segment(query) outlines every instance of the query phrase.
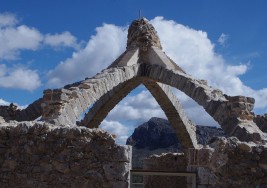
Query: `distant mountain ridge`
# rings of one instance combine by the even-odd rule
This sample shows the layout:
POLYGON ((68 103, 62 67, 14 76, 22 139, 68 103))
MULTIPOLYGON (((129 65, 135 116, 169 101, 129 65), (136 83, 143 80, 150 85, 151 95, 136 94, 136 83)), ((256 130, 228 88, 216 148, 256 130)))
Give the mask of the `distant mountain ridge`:
MULTIPOLYGON (((136 128, 135 129, 133 133, 127 140, 126 144, 134 147, 137 149, 144 149, 153 150, 163 148, 170 148, 168 147, 180 149, 180 144, 177 138, 175 133, 170 124, 167 120, 160 118, 154 117, 149 120, 149 121, 142 124, 136 128)), ((225 136, 225 135, 224 131, 220 128, 204 126, 197 125, 196 128, 196 133, 197 139, 199 144, 205 145, 214 137, 221 136, 225 136)))

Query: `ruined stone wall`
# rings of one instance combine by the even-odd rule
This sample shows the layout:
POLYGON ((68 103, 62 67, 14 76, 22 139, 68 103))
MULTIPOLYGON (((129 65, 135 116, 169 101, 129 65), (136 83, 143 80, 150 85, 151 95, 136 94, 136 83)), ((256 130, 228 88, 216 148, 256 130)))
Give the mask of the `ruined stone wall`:
MULTIPOLYGON (((260 145, 250 142, 240 142, 237 138, 233 137, 228 138, 222 137, 217 137, 210 145, 200 149, 190 149, 186 152, 185 156, 177 153, 171 153, 151 156, 144 160, 144 170, 155 170, 196 172, 197 176, 197 188, 227 188, 237 187, 248 188, 267 188, 267 145, 260 145)), ((192 187, 192 178, 183 179, 179 179, 172 177, 148 176, 144 178, 145 188, 154 187, 192 187)))
POLYGON ((195 149, 189 150, 188 155, 188 171, 196 171, 198 175, 197 180, 198 188, 211 187, 232 187, 253 188, 258 187, 263 188, 267 187, 267 145, 257 145, 253 143, 241 142, 237 139, 233 137, 229 138, 220 137, 222 138, 218 138, 208 147, 200 149, 195 149))
POLYGON ((43 102, 42 98, 39 98, 39 99, 35 101, 24 109, 18 109, 20 108, 16 105, 12 103, 8 106, 4 106, 0 105, 0 119, 2 119, 5 121, 15 120, 20 121, 29 121, 34 120, 39 117, 40 117, 42 113, 42 109, 41 104, 43 102))
POLYGON ((100 129, 90 129, 83 127, 61 127, 42 122, 12 122, 8 123, 2 123, 0 127, 0 188, 11 187, 90 187, 94 188, 103 187, 125 188, 128 187, 131 152, 131 146, 120 146, 116 145, 111 135, 100 129))
POLYGON ((12 103, 8 106, 2 106, 1 104, 0 109, 0 115, 4 121, 15 120, 17 115, 20 111, 17 106, 12 103))

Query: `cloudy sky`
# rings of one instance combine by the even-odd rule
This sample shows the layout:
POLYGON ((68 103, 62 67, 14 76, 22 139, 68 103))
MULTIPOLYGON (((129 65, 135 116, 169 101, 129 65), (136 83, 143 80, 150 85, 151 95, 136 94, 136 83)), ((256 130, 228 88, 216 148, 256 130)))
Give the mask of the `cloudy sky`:
MULTIPOLYGON (((0 5, 0 104, 6 105, 13 101, 21 106, 27 105, 42 96, 43 90, 47 88, 58 88, 94 75, 104 69, 125 50, 126 45, 127 29, 132 20, 137 19, 139 10, 154 26, 158 32, 164 51, 180 66, 188 73, 199 79, 206 79, 211 86, 220 89, 228 95, 244 95, 256 98, 255 113, 262 114, 267 111, 267 85, 266 81, 267 59, 267 0, 258 0, 256 4, 248 0, 239 1, 221 0, 215 2, 211 0, 201 1, 190 1, 121 0, 91 1, 79 0, 75 1, 51 0, 38 2, 33 0, 19 1, 11 0, 7 1, 1 0, 0 5)), ((148 120, 152 117, 166 117, 161 109, 144 86, 140 86, 116 106, 102 123, 101 127, 117 135, 118 143, 123 143, 128 136, 133 132, 135 126, 148 120)), ((207 115, 204 110, 183 94, 178 91, 174 90, 190 118, 197 124, 219 126, 207 115)))

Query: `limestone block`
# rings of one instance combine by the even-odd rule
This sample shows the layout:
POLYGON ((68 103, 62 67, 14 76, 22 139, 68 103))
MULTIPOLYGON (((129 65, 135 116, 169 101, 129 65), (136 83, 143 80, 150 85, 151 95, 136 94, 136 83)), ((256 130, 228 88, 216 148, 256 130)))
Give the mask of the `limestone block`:
POLYGON ((91 87, 91 85, 90 84, 85 82, 81 82, 79 86, 77 86, 81 89, 90 89, 91 87))
POLYGON ((77 93, 75 90, 77 99, 76 100, 80 101, 76 104, 79 105, 79 103, 82 109, 82 111, 88 110, 87 109, 88 107, 87 102, 84 98, 82 92, 81 91, 77 91, 77 93))
POLYGON ((191 148, 187 150, 188 154, 188 164, 192 166, 201 166, 206 167, 204 166, 209 166, 212 156, 214 149, 210 148, 192 149, 191 148))
POLYGON ((0 124, 5 122, 4 118, 1 116, 0 117, 0 124))
POLYGON ((44 93, 43 98, 44 101, 47 102, 52 100, 52 93, 53 93, 51 89, 46 89, 48 90, 44 90, 43 93, 44 93))
POLYGON ((107 180, 112 181, 116 181, 114 180, 120 181, 124 181, 129 179, 129 173, 130 167, 129 163, 123 162, 111 162, 109 163, 104 165, 103 167, 105 175, 107 179, 107 180))
POLYGON ((67 102, 69 100, 69 96, 67 94, 62 92, 63 93, 59 92, 53 92, 52 96, 52 100, 53 102, 62 101, 67 102))
POLYGON ((209 98, 206 93, 204 88, 202 87, 196 87, 192 92, 191 97, 199 104, 203 106, 205 106, 209 100, 209 98))
POLYGON ((104 179, 103 175, 98 172, 94 170, 88 170, 84 175, 85 178, 90 180, 90 184, 92 185, 99 184, 101 185, 102 183, 103 185, 104 179))
POLYGON ((87 108, 91 105, 91 101, 89 96, 88 95, 88 94, 85 89, 80 89, 80 92, 83 99, 84 103, 87 107, 87 108))
POLYGON ((75 98, 77 99, 73 99, 68 102, 68 103, 71 107, 75 115, 77 121, 79 119, 81 114, 82 114, 83 110, 80 103, 79 99, 75 98))
POLYGON ((132 146, 124 145, 117 147, 116 150, 117 152, 112 153, 110 156, 110 160, 113 161, 127 162, 131 163, 132 151, 132 146))
POLYGON ((70 120, 70 122, 76 122, 77 118, 73 108, 70 104, 66 104, 65 107, 65 109, 63 117, 70 120))
POLYGON ((149 57, 146 57, 150 63, 150 64, 154 65, 158 65, 167 69, 174 70, 180 70, 180 69, 176 64, 171 61, 167 55, 163 53, 163 51, 158 48, 154 47, 152 47, 148 49, 148 53, 147 56, 149 57))
POLYGON ((251 145, 248 143, 244 142, 240 142, 238 145, 239 150, 241 151, 248 152, 252 151, 251 145))

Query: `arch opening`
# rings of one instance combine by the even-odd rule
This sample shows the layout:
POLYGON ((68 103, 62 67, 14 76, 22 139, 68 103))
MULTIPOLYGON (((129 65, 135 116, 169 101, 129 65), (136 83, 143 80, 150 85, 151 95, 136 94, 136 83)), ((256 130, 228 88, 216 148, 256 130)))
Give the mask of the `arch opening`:
POLYGON ((133 83, 126 83, 122 86, 117 86, 120 88, 116 88, 109 93, 104 94, 95 104, 93 108, 86 114, 84 119, 81 121, 81 125, 86 127, 93 128, 98 127, 105 118, 110 111, 134 88, 142 82, 156 100, 166 115, 176 134, 179 140, 181 141, 183 148, 196 148, 197 144, 195 132, 195 127, 192 122, 188 120, 179 102, 174 95, 173 95, 169 86, 152 81, 154 80, 145 79, 141 79, 143 80, 135 79, 128 81, 133 83))

